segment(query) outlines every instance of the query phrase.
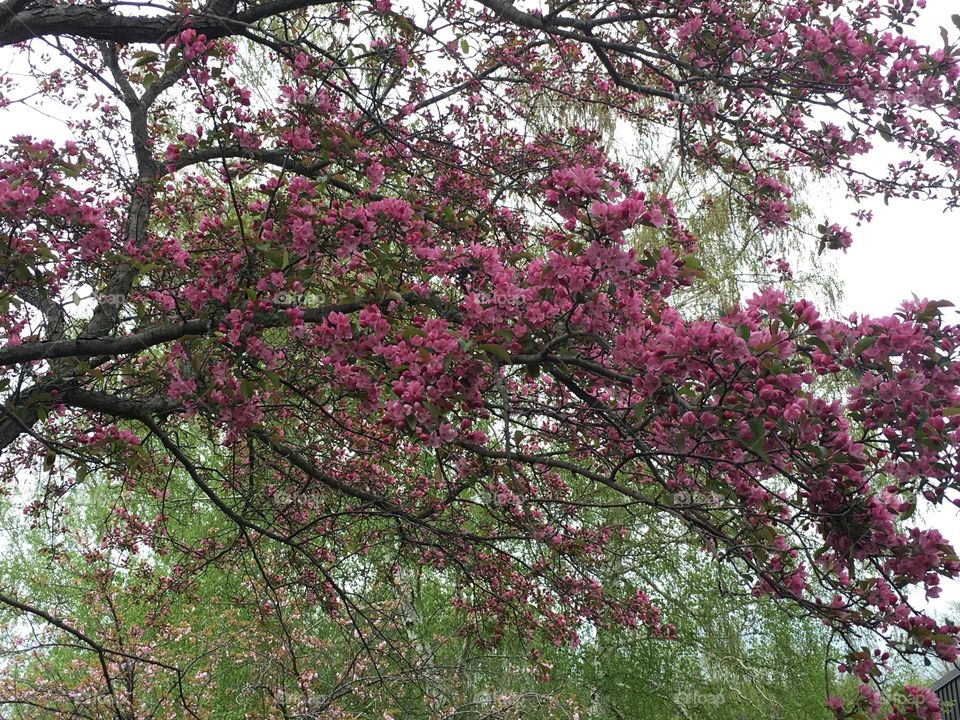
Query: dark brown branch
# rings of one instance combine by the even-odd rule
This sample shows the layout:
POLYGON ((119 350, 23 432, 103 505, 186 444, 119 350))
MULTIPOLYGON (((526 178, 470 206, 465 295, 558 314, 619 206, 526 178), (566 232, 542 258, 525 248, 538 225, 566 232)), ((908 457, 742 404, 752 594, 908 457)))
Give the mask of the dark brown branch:
MULTIPOLYGON (((104 337, 82 337, 53 341, 28 343, 0 348, 0 367, 28 362, 70 357, 83 358, 98 356, 115 356, 137 353, 155 346, 193 336, 205 335, 218 326, 223 317, 218 316, 213 318, 188 320, 183 322, 158 325, 126 336, 104 337)), ((385 306, 392 302, 400 302, 412 305, 426 305, 444 317, 456 321, 459 317, 455 309, 437 297, 423 297, 414 293, 398 293, 394 292, 378 297, 369 297, 313 308, 302 308, 304 322, 312 324, 321 322, 333 312, 348 314, 358 312, 371 305, 385 306)), ((289 325, 291 321, 283 311, 287 306, 278 306, 277 312, 254 314, 253 323, 260 328, 269 328, 289 325)))
POLYGON ((8 0, 0 5, 0 32, 2 32, 6 26, 14 17, 25 9, 32 0, 8 0))
POLYGON ((639 48, 621 43, 600 40, 592 35, 593 23, 566 18, 545 18, 520 10, 509 0, 481 0, 481 3, 493 12, 518 26, 590 45, 613 78, 617 85, 641 94, 673 100, 679 100, 677 93, 650 86, 641 85, 627 81, 618 73, 607 55, 605 51, 618 51, 632 54, 637 52, 639 48), (565 25, 576 29, 567 30, 565 25))
MULTIPOLYGON (((26 10, 24 0, 15 0, 0 10, 0 47, 51 35, 59 35, 127 44, 131 43, 160 44, 177 34, 184 26, 184 16, 178 13, 159 16, 129 16, 114 14, 107 6, 85 5, 48 5, 26 10), (16 13, 11 15, 5 27, 2 23, 4 13, 16 13)), ((296 9, 327 4, 327 0, 271 0, 225 15, 202 11, 192 16, 190 26, 211 39, 235 35, 252 23, 296 9)))
POLYGON ((25 362, 68 357, 80 358, 101 355, 115 356, 139 352, 157 345, 177 340, 190 335, 200 335, 209 332, 212 326, 211 320, 191 320, 181 323, 157 326, 131 335, 105 338, 77 338, 10 346, 0 349, 0 366, 8 366, 25 362))

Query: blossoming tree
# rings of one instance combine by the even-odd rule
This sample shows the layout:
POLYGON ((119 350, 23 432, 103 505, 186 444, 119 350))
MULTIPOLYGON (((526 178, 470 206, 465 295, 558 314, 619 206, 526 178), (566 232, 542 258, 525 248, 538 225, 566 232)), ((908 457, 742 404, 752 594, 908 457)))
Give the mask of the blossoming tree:
MULTIPOLYGON (((938 623, 910 601, 960 573, 960 561, 939 532, 910 522, 917 504, 956 501, 960 330, 942 319, 944 303, 912 299, 890 318, 823 319, 812 305, 768 288, 716 317, 685 318, 671 304, 671 293, 698 281, 696 238, 678 218, 670 197, 652 191, 661 169, 621 165, 603 151, 598 135, 576 126, 527 127, 530 98, 605 110, 626 123, 659 128, 686 171, 720 178, 761 230, 783 228, 792 220, 788 174, 809 169, 845 183, 854 196, 912 197, 957 204, 960 53, 945 29, 942 48, 912 41, 913 0, 511 3, 504 0, 351 3, 313 0, 114 5, 6 0, 0 7, 0 46, 11 46, 36 85, 3 79, 4 113, 22 113, 32 92, 72 116, 68 143, 19 135, 4 147, 0 180, 0 441, 4 489, 44 538, 51 573, 67 576, 86 604, 65 608, 54 593, 31 595, 27 581, 3 587, 0 604, 47 629, 37 648, 53 642, 77 654, 73 692, 41 682, 18 686, 22 707, 92 717, 203 717, 211 714, 205 675, 183 650, 189 610, 170 605, 214 578, 259 620, 198 629, 221 665, 252 661, 290 686, 291 695, 270 694, 273 714, 342 717, 363 673, 394 662, 429 689, 432 645, 403 631, 417 620, 411 575, 426 571, 461 618, 460 634, 484 646, 519 637, 535 664, 540 643, 571 643, 614 624, 669 638, 675 632, 641 578, 635 538, 670 523, 695 535, 705 562, 724 563, 755 593, 775 596, 829 625, 850 647, 842 669, 863 681, 857 704, 829 698, 838 717, 879 714, 878 682, 889 650, 957 658, 958 626, 938 623), (361 650, 335 674, 320 672, 325 650, 310 623, 339 627, 361 650), (121 616, 112 600, 125 593, 139 598, 143 611, 121 616), (887 145, 900 159, 877 172, 870 151, 887 145)), ((931 693, 907 687, 884 713, 890 720, 939 716, 931 693)), ((822 247, 844 248, 853 237, 841 224, 823 223, 822 247)), ((452 706, 437 692, 433 712, 442 717, 452 706)))

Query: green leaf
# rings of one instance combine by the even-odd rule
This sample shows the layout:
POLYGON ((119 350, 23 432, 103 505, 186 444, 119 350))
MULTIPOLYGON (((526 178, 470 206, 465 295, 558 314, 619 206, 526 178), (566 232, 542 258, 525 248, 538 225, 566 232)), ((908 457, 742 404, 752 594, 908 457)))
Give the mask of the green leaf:
POLYGON ((944 300, 929 301, 922 311, 915 318, 918 323, 926 323, 941 316, 940 309, 955 306, 952 302, 944 300))
POLYGON ((468 42, 465 38, 460 41, 460 45, 461 51, 465 54, 469 52, 469 44, 468 42))
POLYGON ((507 349, 503 345, 492 343, 481 344, 479 347, 486 352, 498 358, 504 362, 510 362, 511 357, 507 349))
POLYGON ((824 340, 816 336, 810 336, 805 339, 809 344, 819 349, 826 354, 830 354, 831 352, 829 347, 824 340))
POLYGON ((753 440, 748 444, 749 449, 758 455, 765 461, 769 461, 769 458, 764 447, 765 435, 765 431, 763 426, 764 422, 762 418, 758 417, 754 417, 747 421, 753 435, 753 440))
POLYGON ((137 58, 133 66, 135 68, 142 67, 159 59, 159 54, 152 51, 142 50, 133 53, 133 57, 137 58))
POLYGON ((689 255, 684 258, 684 275, 702 278, 706 278, 707 274, 700 259, 694 255, 689 255))
POLYGON ((253 382, 249 379, 242 379, 240 386, 241 394, 247 399, 253 397, 255 390, 255 386, 253 382))
POLYGON ((785 328, 792 329, 794 326, 796 319, 790 311, 783 307, 779 312, 779 316, 781 321, 785 328))
POLYGON ((436 422, 442 417, 442 412, 438 406, 433 403, 429 401, 425 401, 424 406, 428 411, 436 422))
POLYGON ((878 338, 874 335, 861 338, 855 345, 853 351, 854 355, 859 355, 876 343, 878 338))
POLYGON ((288 253, 277 248, 273 248, 266 253, 267 258, 273 267, 280 269, 284 268, 287 265, 288 253))
POLYGON ((756 535, 762 542, 769 544, 775 540, 776 536, 776 532, 773 527, 767 526, 763 526, 757 530, 756 535))

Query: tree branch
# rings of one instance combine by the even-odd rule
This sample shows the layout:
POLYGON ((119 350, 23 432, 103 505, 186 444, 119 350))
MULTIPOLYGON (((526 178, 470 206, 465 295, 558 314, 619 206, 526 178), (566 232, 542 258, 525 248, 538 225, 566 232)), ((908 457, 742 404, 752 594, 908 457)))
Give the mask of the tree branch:
MULTIPOLYGON (((99 356, 114 356, 137 353, 152 347, 187 337, 207 334, 222 322, 223 315, 211 318, 186 320, 182 322, 159 325, 125 336, 105 337, 87 337, 9 345, 0 348, 0 367, 35 361, 69 357, 80 358, 99 356)), ((395 292, 376 297, 369 297, 312 308, 301 308, 304 322, 310 324, 320 323, 333 312, 348 314, 358 312, 371 305, 385 306, 392 302, 401 302, 413 305, 425 305, 451 320, 459 320, 458 312, 438 297, 423 297, 411 292, 401 294, 395 292)), ((289 306, 278 306, 277 312, 255 313, 253 323, 260 328, 282 327, 290 324, 290 320, 283 311, 289 306)))
MULTIPOLYGON (((50 35, 62 35, 85 39, 122 43, 161 44, 185 28, 185 16, 179 13, 160 16, 119 15, 111 12, 107 6, 51 5, 25 10, 29 0, 8 0, 7 4, 0 7, 0 47, 50 35), (4 25, 4 13, 8 18, 4 25)), ((190 16, 190 26, 209 39, 225 37, 237 34, 249 24, 296 9, 329 4, 329 0, 270 0, 223 16, 205 10, 190 16)))

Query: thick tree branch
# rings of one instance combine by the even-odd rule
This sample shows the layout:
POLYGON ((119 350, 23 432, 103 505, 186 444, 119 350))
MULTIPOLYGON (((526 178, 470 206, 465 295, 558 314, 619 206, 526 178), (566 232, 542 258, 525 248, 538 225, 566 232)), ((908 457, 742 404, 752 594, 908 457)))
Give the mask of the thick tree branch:
MULTIPOLYGON (((0 47, 51 35, 57 35, 127 44, 132 43, 161 44, 185 27, 183 14, 171 14, 160 16, 117 15, 106 6, 50 5, 26 10, 24 0, 16 0, 0 11, 0 47), (2 23, 4 11, 10 15, 5 28, 2 23)), ((211 39, 234 35, 252 23, 296 9, 327 4, 327 0, 274 0, 250 6, 243 10, 224 15, 202 11, 191 16, 190 26, 211 39)))
POLYGON ((17 14, 21 12, 29 5, 32 0, 8 0, 0 5, 0 34, 4 30, 7 25, 17 14))
POLYGON ((115 356, 139 352, 157 345, 177 340, 190 335, 207 334, 213 325, 211 321, 202 319, 158 326, 131 335, 105 338, 81 337, 63 340, 23 344, 0 349, 0 366, 11 366, 19 363, 68 357, 80 358, 101 355, 115 356))
MULTIPOLYGON (((159 325, 125 336, 105 337, 81 337, 62 340, 8 345, 0 349, 0 367, 28 362, 70 357, 79 358, 98 356, 115 356, 137 353, 155 346, 192 336, 205 335, 222 323, 223 315, 212 318, 187 320, 182 322, 159 325)), ((425 305, 455 321, 458 317, 455 309, 437 297, 423 297, 414 293, 399 293, 393 292, 377 297, 368 297, 312 308, 302 308, 304 323, 320 323, 333 312, 348 314, 358 312, 371 305, 387 306, 392 302, 401 302, 413 305, 425 305)), ((280 306, 276 312, 254 314, 253 322, 257 327, 266 328, 288 326, 292 320, 282 311, 287 306, 280 306)))

